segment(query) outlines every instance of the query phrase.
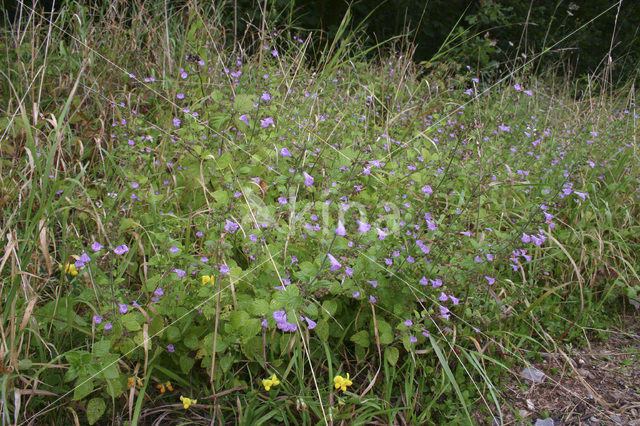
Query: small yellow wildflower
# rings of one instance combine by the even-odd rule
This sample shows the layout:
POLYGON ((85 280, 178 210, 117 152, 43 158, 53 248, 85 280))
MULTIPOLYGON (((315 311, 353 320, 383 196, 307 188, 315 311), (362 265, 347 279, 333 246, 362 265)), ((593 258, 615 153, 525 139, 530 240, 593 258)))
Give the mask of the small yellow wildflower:
POLYGON ((335 376, 334 381, 335 390, 336 389, 341 389, 343 392, 347 390, 347 387, 352 385, 353 384, 351 380, 350 379, 349 373, 347 373, 347 375, 346 379, 339 375, 335 376))
POLYGON ((64 268, 64 273, 68 274, 72 276, 76 276, 78 275, 78 271, 75 265, 67 263, 63 269, 63 267, 61 264, 58 268, 61 272, 64 268))
POLYGON ((129 377, 127 380, 127 389, 131 389, 131 388, 135 387, 136 381, 136 377, 129 377))
POLYGON ((183 404, 183 406, 185 410, 189 408, 189 406, 193 404, 197 404, 197 400, 188 398, 183 396, 180 396, 180 400, 183 404))
POLYGON ((158 384, 157 383, 156 388, 159 389, 161 394, 164 394, 165 392, 165 386, 162 384, 158 384))
POLYGON ((202 275, 202 285, 204 285, 208 283, 214 284, 214 276, 208 276, 204 275, 203 277, 202 275))
POLYGON ((271 378, 262 380, 262 383, 266 391, 269 391, 272 386, 276 386, 280 384, 280 382, 277 377, 275 373, 274 373, 271 378))
POLYGON ((166 387, 169 392, 170 390, 170 392, 174 390, 170 381, 167 381, 165 384, 166 387))

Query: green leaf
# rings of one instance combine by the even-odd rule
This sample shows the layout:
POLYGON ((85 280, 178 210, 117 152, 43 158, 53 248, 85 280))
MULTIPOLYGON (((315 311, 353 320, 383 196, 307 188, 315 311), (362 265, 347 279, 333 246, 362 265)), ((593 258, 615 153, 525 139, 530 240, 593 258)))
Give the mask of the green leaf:
POLYGON ((96 357, 101 357, 107 354, 109 351, 111 344, 112 343, 108 340, 101 340, 99 341, 94 343, 93 348, 93 355, 96 357))
POLYGON ((399 358, 399 351, 396 347, 392 347, 390 346, 386 348, 385 349, 384 354, 384 358, 391 366, 395 366, 396 365, 399 358))
POLYGON ((87 408, 87 418, 90 425, 95 424, 102 416, 105 411, 106 407, 105 401, 101 398, 94 398, 89 401, 87 408))
POLYGON ((168 341, 172 343, 179 341, 181 334, 180 330, 177 327, 173 326, 169 326, 166 330, 166 336, 168 341))
POLYGON ((132 332, 140 330, 141 328, 137 318, 136 313, 132 312, 121 317, 121 321, 124 326, 127 330, 132 332))
POLYGON ((73 398, 75 401, 80 400, 92 392, 94 388, 93 381, 89 376, 82 376, 77 380, 73 398))
POLYGON ((325 342, 328 340, 329 334, 329 327, 327 323, 326 319, 323 319, 319 321, 318 320, 316 328, 314 330, 316 334, 321 340, 325 342))
POLYGON ((188 374, 192 368, 195 362, 194 359, 189 357, 185 355, 184 355, 180 357, 180 367, 181 371, 185 374, 188 374))
POLYGON ((194 334, 190 332, 183 340, 183 344, 188 348, 192 350, 196 350, 199 346, 199 341, 198 337, 194 334))
POLYGON ((325 300, 322 304, 322 311, 325 316, 327 315, 332 316, 336 313, 338 306, 336 301, 332 299, 327 299, 329 300, 325 300))
POLYGON ((350 340, 355 343, 355 344, 366 348, 370 345, 370 343, 369 334, 367 330, 362 330, 351 336, 350 340))
POLYGON ((381 344, 387 345, 393 343, 393 331, 391 326, 387 322, 382 320, 378 320, 377 322, 380 341, 381 344))
POLYGON ((238 94, 235 98, 233 106, 236 111, 240 113, 245 113, 250 112, 254 109, 253 106, 256 100, 256 96, 254 95, 242 94, 238 94))

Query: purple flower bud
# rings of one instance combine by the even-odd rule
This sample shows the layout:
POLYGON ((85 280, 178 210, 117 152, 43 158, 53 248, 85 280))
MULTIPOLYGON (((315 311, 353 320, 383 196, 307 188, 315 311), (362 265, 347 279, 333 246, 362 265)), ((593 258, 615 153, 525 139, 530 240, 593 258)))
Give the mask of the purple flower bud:
POLYGON ((308 187, 314 184, 314 178, 305 171, 303 171, 303 175, 305 180, 304 184, 308 187))
POLYGON ((327 256, 329 259, 331 263, 331 265, 330 270, 333 271, 339 270, 342 266, 340 262, 332 255, 331 254, 327 254, 327 256))
POLYGON ((341 220, 340 221, 339 219, 337 228, 335 230, 336 235, 345 237, 344 236, 346 235, 346 231, 344 226, 341 220))

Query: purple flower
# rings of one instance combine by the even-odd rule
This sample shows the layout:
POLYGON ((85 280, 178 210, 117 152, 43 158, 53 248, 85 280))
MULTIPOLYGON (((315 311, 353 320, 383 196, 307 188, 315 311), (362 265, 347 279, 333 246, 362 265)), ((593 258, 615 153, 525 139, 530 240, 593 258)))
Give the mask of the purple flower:
POLYGON ((376 228, 376 232, 377 230, 379 240, 384 240, 386 238, 387 234, 387 233, 383 231, 378 228, 376 228))
POLYGON ((230 267, 229 269, 228 265, 221 265, 219 269, 221 274, 226 274, 230 272, 230 267))
POLYGON ((173 344, 168 344, 167 347, 168 352, 173 353, 175 352, 175 349, 173 344))
POLYGON ((128 311, 128 305, 124 304, 122 304, 118 303, 119 307, 119 312, 122 314, 126 314, 128 311))
POLYGON ((376 288, 378 284, 377 280, 367 280, 367 283, 371 284, 374 288, 376 288))
POLYGON ((102 322, 103 318, 103 316, 98 315, 94 315, 93 318, 93 322, 96 324, 100 324, 102 322))
POLYGON ((177 274, 178 278, 181 278, 185 276, 187 271, 179 269, 174 269, 173 272, 175 272, 177 274))
POLYGON ((511 130, 509 126, 500 125, 499 128, 500 131, 506 132, 510 132, 510 130, 511 130))
POLYGON ((314 321, 307 317, 301 317, 301 321, 303 320, 307 322, 308 328, 310 330, 315 328, 317 324, 314 321))
POLYGON ((184 99, 185 96, 184 93, 178 93, 177 96, 178 99, 180 100, 184 99))
POLYGON ((415 343, 419 340, 414 336, 409 336, 409 339, 411 343, 415 343))
POLYGON ((579 196, 584 201, 588 195, 588 193, 578 192, 579 191, 574 191, 573 193, 579 196))
POLYGON ((458 306, 459 304, 459 299, 451 295, 450 294, 449 298, 452 302, 454 306, 458 306))
POLYGON ((368 232, 371 228, 371 225, 365 222, 363 222, 359 220, 357 220, 358 226, 358 230, 360 233, 364 233, 368 232))
POLYGON ((331 254, 327 254, 327 256, 329 259, 331 263, 330 271, 335 271, 341 268, 342 266, 340 262, 332 255, 331 254))
POLYGON ((533 96, 533 94, 532 90, 526 90, 522 92, 529 96, 533 96))
POLYGON ((430 334, 427 330, 423 330, 425 331, 422 331, 422 335, 427 338, 429 338, 430 334))
POLYGON ((119 245, 121 246, 117 246, 114 250, 114 253, 117 255, 121 255, 129 251, 129 249, 127 245, 119 245))
POLYGON ((425 185, 420 189, 426 194, 432 194, 433 190, 432 189, 429 185, 425 185))
POLYGON ((155 295, 159 297, 163 296, 164 294, 163 289, 160 287, 158 287, 154 292, 155 295))
POLYGON ((247 125, 249 125, 248 118, 246 114, 244 114, 240 116, 239 119, 240 120, 246 124, 247 125))
POLYGON ((352 293, 352 297, 356 298, 360 296, 360 292, 359 291, 355 291, 352 293))
POLYGON ((489 285, 493 285, 495 282, 495 278, 493 278, 489 276, 485 276, 485 279, 488 281, 489 285))
POLYGON ((345 266, 345 274, 348 276, 353 276, 353 269, 351 267, 347 266, 345 266))
POLYGON ((104 326, 104 330, 111 330, 113 326, 112 325, 110 322, 106 322, 104 326))
POLYGON ((517 91, 521 91, 522 89, 522 88, 517 82, 514 86, 514 89, 517 91))
POLYGON ((531 241, 531 236, 525 233, 524 232, 521 238, 521 241, 524 243, 530 243, 531 241))
POLYGON ((197 231, 196 234, 197 237, 201 237, 205 235, 204 234, 202 231, 197 231))
POLYGON ((303 171, 303 175, 305 180, 304 184, 308 187, 314 184, 314 178, 305 171, 303 171))
POLYGON ((286 312, 283 310, 279 311, 275 311, 273 314, 273 317, 276 322, 286 322, 286 312))
POLYGON ((441 294, 439 298, 438 299, 443 302, 447 301, 448 300, 448 296, 443 292, 441 292, 441 294))
POLYGON ((103 247, 100 243, 96 242, 94 242, 91 246, 92 250, 95 252, 97 252, 103 249, 103 247))
POLYGON ((236 231, 239 227, 239 223, 238 225, 237 223, 226 219, 226 223, 224 228, 225 230, 226 231, 232 234, 236 232, 236 231))
POLYGON ((264 328, 268 328, 268 323, 266 318, 264 318, 261 323, 261 326, 264 328))
POLYGON ((420 279, 419 283, 424 286, 428 285, 428 279, 424 276, 420 279))
POLYGON ((474 259, 476 263, 482 263, 483 261, 483 259, 481 257, 477 256, 476 255, 475 259, 474 259))
POLYGON ((288 149, 287 147, 283 147, 280 151, 280 155, 283 157, 292 157, 292 155, 288 149))
POLYGON ((174 245, 175 246, 171 246, 169 250, 172 253, 176 253, 180 250, 179 249, 178 247, 174 245))
POLYGON ((405 320, 404 324, 408 327, 410 327, 414 324, 413 323, 410 319, 406 319, 408 320, 405 320))
POLYGON ((287 203, 287 198, 283 196, 282 196, 277 199, 277 201, 282 205, 286 205, 287 203))
POLYGON ((346 231, 344 226, 341 220, 340 221, 339 219, 337 228, 335 230, 336 235, 345 237, 344 236, 346 235, 346 231))
POLYGON ((437 229, 437 225, 433 221, 427 220, 428 230, 433 231, 435 231, 437 229))
POLYGON ((261 97, 261 101, 262 100, 266 102, 267 102, 271 100, 271 96, 269 92, 264 92, 261 97))
POLYGON ((443 284, 441 279, 437 278, 434 280, 430 280, 431 284, 432 282, 432 287, 435 288, 441 287, 443 284))
POLYGON ((181 124, 181 120, 180 119, 176 117, 177 118, 173 118, 173 123, 174 127, 179 128, 181 124))
POLYGON ((268 117, 264 119, 262 119, 260 120, 261 124, 261 127, 264 128, 274 125, 274 121, 272 117, 268 117))
POLYGON ((375 303, 377 302, 376 298, 372 295, 370 295, 369 302, 371 303, 375 303))

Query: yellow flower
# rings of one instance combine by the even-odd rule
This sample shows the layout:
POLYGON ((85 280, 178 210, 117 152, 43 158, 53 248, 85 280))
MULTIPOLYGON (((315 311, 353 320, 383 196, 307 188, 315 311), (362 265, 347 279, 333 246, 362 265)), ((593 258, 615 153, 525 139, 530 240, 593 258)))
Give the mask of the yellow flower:
POLYGON ((204 275, 203 277, 202 275, 202 285, 204 285, 208 283, 214 284, 214 276, 208 276, 204 275))
MULTIPOLYGON (((73 264, 71 264, 67 263, 64 268, 64 273, 74 276, 78 275, 78 272, 76 266, 73 264)), ((63 270, 63 266, 61 265, 60 264, 58 268, 61 272, 63 270)))
POLYGON ((165 392, 165 386, 162 384, 158 384, 157 383, 156 388, 159 389, 162 394, 166 393, 165 392))
POLYGON ((347 375, 346 379, 339 375, 335 376, 334 379, 334 383, 335 389, 341 389, 343 392, 347 390, 347 387, 352 385, 353 384, 351 380, 350 379, 349 373, 347 373, 347 375))
POLYGON ((197 404, 197 400, 193 400, 189 398, 182 396, 180 396, 180 399, 183 404, 184 409, 188 409, 190 405, 195 404, 197 404))
POLYGON ((166 387, 169 392, 170 390, 170 392, 174 390, 170 381, 167 381, 165 384, 166 387))
POLYGON ((280 384, 280 382, 277 377, 275 373, 274 373, 271 378, 262 380, 262 383, 266 391, 269 391, 272 386, 276 386, 280 384))
POLYGON ((129 377, 127 380, 127 389, 129 389, 135 387, 136 379, 135 377, 129 377))

